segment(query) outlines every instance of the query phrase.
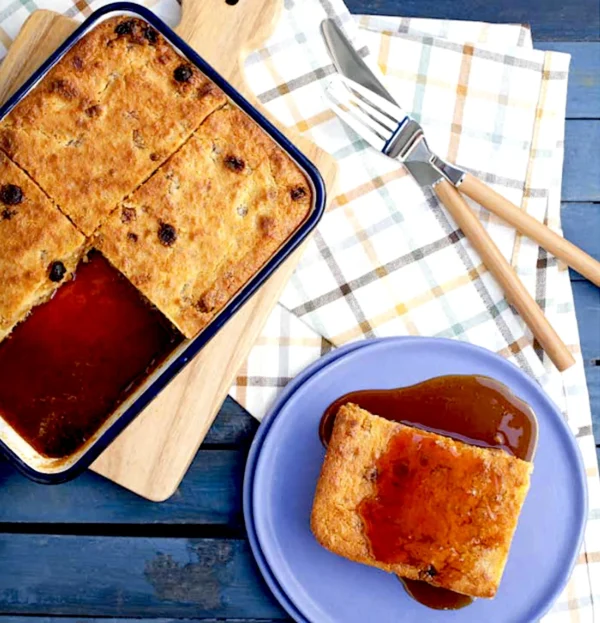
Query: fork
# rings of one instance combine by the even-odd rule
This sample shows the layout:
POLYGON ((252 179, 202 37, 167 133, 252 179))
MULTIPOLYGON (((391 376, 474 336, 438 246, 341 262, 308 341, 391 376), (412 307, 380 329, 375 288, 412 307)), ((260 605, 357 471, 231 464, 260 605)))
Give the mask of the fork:
POLYGON ((336 74, 326 90, 332 110, 346 123, 380 152, 403 163, 422 187, 431 187, 480 256, 484 264, 503 289, 509 302, 514 306, 557 368, 562 372, 576 363, 573 356, 547 319, 542 310, 519 279, 514 270, 458 191, 457 187, 479 203, 511 224, 600 285, 600 263, 537 221, 471 175, 446 162, 431 152, 420 125, 399 107, 344 76, 336 74))

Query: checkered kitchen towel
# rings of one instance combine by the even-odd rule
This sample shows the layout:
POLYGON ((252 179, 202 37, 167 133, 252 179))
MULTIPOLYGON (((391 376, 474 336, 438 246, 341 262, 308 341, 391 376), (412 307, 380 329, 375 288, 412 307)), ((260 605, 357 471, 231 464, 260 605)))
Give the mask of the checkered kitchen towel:
MULTIPOLYGON (((389 335, 444 336, 475 343, 502 354, 538 380, 564 412, 578 440, 586 464, 590 499, 590 519, 582 552, 569 585, 545 621, 593 621, 595 604, 600 603, 600 491, 588 399, 568 272, 543 250, 473 204, 489 231, 579 361, 577 367, 561 376, 536 346, 526 326, 507 304, 504 295, 432 193, 420 189, 400 165, 377 154, 330 112, 322 92, 333 69, 319 32, 320 21, 334 16, 399 101, 421 122, 435 151, 462 165, 539 219, 560 232, 560 202, 565 108, 569 59, 566 55, 533 51, 529 29, 518 26, 398 18, 352 17, 340 0, 285 0, 285 10, 277 31, 265 47, 249 57, 245 74, 262 104, 283 123, 294 127, 336 157, 340 166, 339 192, 309 245, 295 273, 232 388, 231 395, 260 419, 278 392, 300 370, 326 352, 349 341, 389 335)), ((107 2, 103 0, 5 0, 0 7, 0 46, 8 47, 28 14, 36 8, 52 9, 80 19, 107 2)), ((173 26, 180 17, 176 0, 146 0, 145 4, 173 26)))

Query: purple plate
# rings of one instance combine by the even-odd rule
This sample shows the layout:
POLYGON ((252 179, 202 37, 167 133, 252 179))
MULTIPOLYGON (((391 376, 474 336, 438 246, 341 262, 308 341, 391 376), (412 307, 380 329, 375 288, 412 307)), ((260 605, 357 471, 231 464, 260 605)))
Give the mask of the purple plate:
POLYGON ((586 516, 586 492, 583 465, 575 441, 558 411, 537 384, 510 363, 489 351, 457 341, 427 338, 389 338, 375 341, 335 359, 311 375, 293 391, 272 420, 260 449, 252 484, 252 517, 263 560, 279 589, 303 619, 317 623, 340 622, 457 621, 516 623, 537 620, 548 610, 567 582, 580 548, 586 516), (335 556, 319 546, 310 531, 309 520, 315 486, 324 454, 317 434, 320 417, 326 407, 341 395, 352 390, 404 386, 446 374, 476 374, 489 375, 504 383, 535 410, 539 425, 539 438, 531 487, 523 509, 501 586, 494 600, 479 600, 463 610, 448 612, 431 610, 410 599, 394 576, 335 556))
POLYGON ((243 490, 243 508, 246 528, 249 541, 255 559, 268 586, 279 602, 295 621, 302 623, 306 621, 288 598, 281 588, 266 561, 258 543, 252 511, 252 493, 257 460, 265 438, 272 424, 275 420, 280 410, 291 395, 309 378, 318 371, 347 353, 368 345, 371 341, 362 341, 349 344, 332 351, 306 368, 289 383, 285 387, 267 414, 263 419, 251 445, 245 466, 243 490))

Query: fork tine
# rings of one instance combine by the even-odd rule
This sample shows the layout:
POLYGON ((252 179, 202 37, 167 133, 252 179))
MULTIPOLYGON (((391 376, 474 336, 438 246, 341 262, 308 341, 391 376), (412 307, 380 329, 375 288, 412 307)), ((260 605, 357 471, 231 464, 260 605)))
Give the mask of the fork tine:
POLYGON ((345 111, 352 116, 366 128, 369 129, 381 138, 384 142, 388 139, 392 132, 386 127, 381 125, 363 112, 360 107, 355 106, 348 102, 338 102, 338 105, 345 111))
POLYGON ((349 100, 351 104, 362 112, 375 120, 390 132, 393 132, 398 125, 396 121, 391 119, 387 116, 371 105, 366 101, 355 94, 351 93, 349 100))
MULTIPOLYGON (((357 109, 363 114, 368 115, 374 122, 384 126, 377 132, 387 138, 397 128, 397 123, 381 112, 352 92, 338 76, 334 76, 331 86, 336 98, 347 106, 350 110, 357 109)), ((371 128, 375 129, 372 122, 368 122, 371 128)))
POLYGON ((362 97, 364 101, 382 111, 398 124, 404 120, 407 115, 400 107, 393 104, 370 90, 340 74, 338 74, 339 78, 343 83, 362 97))
POLYGON ((364 137, 372 146, 381 151, 390 135, 390 131, 382 127, 362 113, 358 108, 354 107, 350 108, 348 105, 346 90, 342 94, 335 86, 329 85, 326 92, 335 113, 360 135, 364 137))
POLYGON ((366 140, 372 146, 379 151, 382 151, 386 141, 370 130, 363 124, 336 104, 332 104, 332 107, 335 113, 360 136, 366 140))

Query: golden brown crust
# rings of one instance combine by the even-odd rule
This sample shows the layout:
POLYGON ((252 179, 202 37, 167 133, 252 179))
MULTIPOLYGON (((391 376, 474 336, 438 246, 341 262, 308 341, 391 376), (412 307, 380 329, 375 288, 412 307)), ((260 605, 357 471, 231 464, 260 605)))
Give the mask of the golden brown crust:
POLYGON ((141 20, 119 17, 104 21, 78 42, 27 97, 0 123, 0 147, 31 175, 44 190, 86 235, 90 235, 115 206, 141 183, 185 141, 208 115, 226 101, 223 93, 196 69, 192 69, 159 34, 141 20), (181 66, 187 67, 177 81, 175 72, 181 66))
POLYGON ((16 323, 23 319, 33 306, 44 301, 70 276, 83 252, 85 239, 70 222, 50 201, 28 176, 4 155, 0 153, 0 273, 1 277, 0 298, 0 341, 8 335, 16 323), (61 262, 67 271, 60 281, 52 281, 49 276, 53 262, 61 262))
POLYGON ((100 229, 95 244, 109 260, 131 280, 154 305, 159 309, 188 337, 192 337, 208 323, 252 275, 256 273, 306 217, 312 199, 308 183, 296 165, 243 113, 234 107, 226 106, 211 115, 189 141, 115 211, 100 229))
POLYGON ((528 489, 532 465, 500 450, 479 448, 443 436, 388 421, 350 404, 342 407, 337 414, 332 436, 316 491, 311 520, 312 531, 322 545, 333 552, 354 561, 380 568, 406 578, 422 580, 457 592, 479 597, 493 597, 499 585, 520 511, 528 489), (371 503, 377 490, 377 468, 391 444, 397 447, 399 442, 409 449, 403 468, 416 475, 419 485, 412 494, 403 490, 402 495, 414 495, 414 504, 407 503, 399 521, 420 527, 407 537, 397 561, 383 562, 375 558, 367 533, 369 529, 363 518, 365 503, 371 503), (429 523, 428 518, 435 508, 443 517, 429 523), (434 469, 428 448, 435 448, 436 462, 434 469))

